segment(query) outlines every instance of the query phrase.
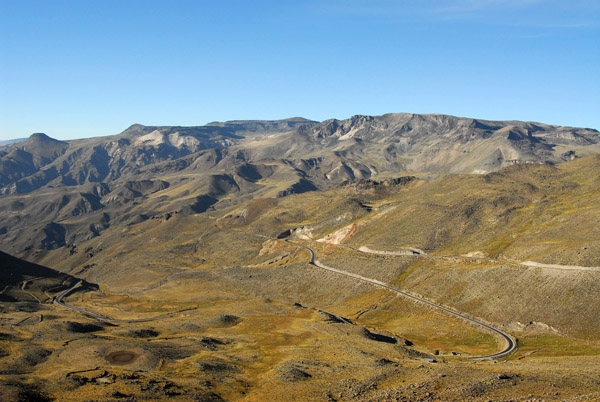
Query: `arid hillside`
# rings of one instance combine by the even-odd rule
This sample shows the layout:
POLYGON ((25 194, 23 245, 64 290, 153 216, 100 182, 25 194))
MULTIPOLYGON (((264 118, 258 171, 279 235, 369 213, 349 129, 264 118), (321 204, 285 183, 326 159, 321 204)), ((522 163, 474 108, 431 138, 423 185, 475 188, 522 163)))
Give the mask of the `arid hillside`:
POLYGON ((0 250, 23 257, 36 251, 76 246, 83 241, 96 237, 110 227, 129 225, 170 213, 197 214, 212 209, 220 210, 250 199, 284 197, 288 195, 332 188, 348 180, 379 179, 411 174, 432 178, 449 173, 488 173, 507 166, 530 163, 555 165, 600 151, 600 136, 596 130, 512 121, 487 121, 442 115, 389 114, 381 116, 354 116, 345 120, 328 120, 320 123, 300 118, 272 121, 234 121, 195 127, 166 127, 134 125, 118 135, 70 141, 59 141, 42 134, 35 134, 25 141, 0 146, 0 250))
MULTIPOLYGON (((30 274, 11 285, 10 295, 26 298, 22 301, 3 299, 4 318, 0 343, 3 393, 18 398, 32 397, 66 400, 187 400, 191 401, 334 400, 386 401, 593 400, 600 395, 595 375, 600 368, 599 309, 595 301, 600 295, 600 248, 597 224, 600 213, 600 157, 590 156, 555 166, 534 164, 511 165, 493 173, 448 175, 432 181, 412 176, 346 181, 330 189, 278 197, 259 197, 235 202, 231 206, 194 213, 165 212, 123 224, 115 224, 78 243, 50 250, 32 249, 29 258, 95 285, 77 286, 61 300, 76 311, 50 302, 76 282, 64 276, 56 288, 42 287, 43 297, 31 297, 40 278, 30 274), (359 278, 367 278, 484 323, 517 339, 517 351, 494 361, 468 359, 504 350, 506 341, 487 328, 359 278), (297 245, 305 245, 316 252, 315 266, 308 250, 297 245), (31 308, 15 307, 26 302, 31 308)), ((156 201, 153 194, 139 199, 137 209, 156 201)))
POLYGON ((262 401, 420 401, 597 400, 600 396, 597 373, 600 368, 600 228, 600 162, 597 131, 518 122, 490 122, 436 115, 397 114, 318 123, 302 119, 213 123, 200 127, 148 127, 136 125, 116 136, 64 142, 39 134, 1 149, 0 243, 0 257, 0 393, 10 400, 71 401, 103 400, 262 401))

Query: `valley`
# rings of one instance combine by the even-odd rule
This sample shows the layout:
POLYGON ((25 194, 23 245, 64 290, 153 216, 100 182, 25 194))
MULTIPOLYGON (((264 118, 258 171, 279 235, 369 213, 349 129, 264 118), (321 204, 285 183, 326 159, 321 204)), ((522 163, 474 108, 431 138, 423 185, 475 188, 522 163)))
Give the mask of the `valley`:
POLYGON ((594 130, 518 122, 494 122, 440 115, 389 114, 319 122, 298 118, 276 121, 235 121, 196 127, 147 127, 136 124, 119 135, 66 142, 40 135, 0 148, 1 194, 0 391, 11 400, 351 401, 532 401, 597 400, 600 396, 600 304, 600 155, 600 135, 594 130))

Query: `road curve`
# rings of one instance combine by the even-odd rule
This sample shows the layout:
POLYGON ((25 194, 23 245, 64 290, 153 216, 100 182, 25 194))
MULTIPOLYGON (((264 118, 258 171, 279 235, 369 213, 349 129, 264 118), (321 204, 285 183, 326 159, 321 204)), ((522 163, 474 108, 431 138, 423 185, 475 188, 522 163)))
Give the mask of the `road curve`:
POLYGON ((92 318, 102 321, 112 323, 129 323, 146 322, 174 316, 176 314, 187 310, 184 310, 155 317, 148 318, 127 320, 123 319, 117 319, 104 316, 76 307, 68 305, 61 300, 73 291, 80 286, 83 281, 79 279, 72 287, 62 292, 54 298, 54 303, 70 310, 78 312, 92 318))
POLYGON ((517 347, 516 341, 508 334, 501 330, 457 312, 437 304, 428 301, 410 294, 401 290, 392 287, 382 282, 355 274, 322 265, 316 259, 316 253, 311 247, 286 239, 285 241, 308 250, 311 254, 309 263, 314 266, 322 269, 369 283, 396 293, 403 296, 443 311, 457 317, 480 326, 502 337, 507 345, 502 351, 494 354, 484 356, 470 357, 469 359, 477 360, 501 358, 513 353, 517 347))

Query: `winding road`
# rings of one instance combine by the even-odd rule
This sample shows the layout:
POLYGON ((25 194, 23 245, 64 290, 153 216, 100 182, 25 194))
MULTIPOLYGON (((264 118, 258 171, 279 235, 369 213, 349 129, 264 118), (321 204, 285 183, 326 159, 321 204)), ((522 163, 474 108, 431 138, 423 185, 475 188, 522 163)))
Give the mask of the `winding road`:
POLYGON ((124 319, 117 319, 108 317, 101 315, 76 307, 68 305, 61 300, 73 291, 82 284, 83 280, 78 280, 73 286, 66 290, 62 292, 54 298, 54 303, 70 310, 78 312, 92 318, 102 321, 112 323, 131 323, 146 322, 171 317, 181 312, 190 310, 192 309, 187 309, 178 311, 173 313, 165 314, 160 316, 140 319, 132 319, 128 320, 124 319))
POLYGON ((500 336, 506 343, 506 347, 501 351, 491 355, 471 357, 469 359, 477 360, 501 358, 513 353, 517 347, 516 341, 507 333, 492 326, 442 306, 410 294, 399 289, 394 288, 382 282, 352 273, 329 267, 323 265, 316 260, 316 252, 311 248, 300 243, 285 239, 286 242, 308 250, 311 254, 309 262, 312 265, 319 268, 365 282, 388 290, 413 300, 427 305, 482 327, 500 336))

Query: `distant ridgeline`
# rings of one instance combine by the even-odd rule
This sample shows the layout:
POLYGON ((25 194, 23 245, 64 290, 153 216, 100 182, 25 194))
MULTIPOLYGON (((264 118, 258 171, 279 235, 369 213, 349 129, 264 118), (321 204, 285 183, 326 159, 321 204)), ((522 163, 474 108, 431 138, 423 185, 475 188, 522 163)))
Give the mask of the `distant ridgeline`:
POLYGON ((557 164, 582 156, 600 153, 600 136, 597 130, 514 121, 488 121, 442 115, 388 114, 381 116, 354 116, 348 119, 317 122, 301 118, 272 121, 241 121, 217 122, 197 127, 173 127, 133 125, 119 135, 61 142, 38 132, 26 140, 0 146, 0 248, 15 254, 30 250, 50 250, 70 246, 95 237, 113 225, 133 225, 152 218, 161 219, 176 213, 198 214, 255 198, 274 198, 329 188, 350 181, 414 175, 430 177, 454 173, 488 173, 516 163, 557 164))

